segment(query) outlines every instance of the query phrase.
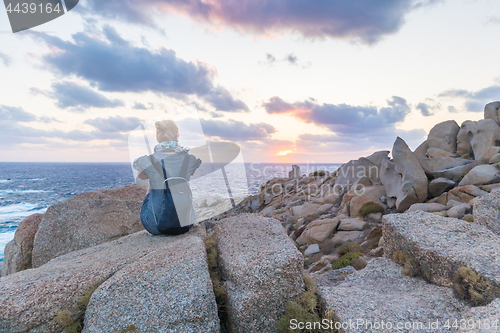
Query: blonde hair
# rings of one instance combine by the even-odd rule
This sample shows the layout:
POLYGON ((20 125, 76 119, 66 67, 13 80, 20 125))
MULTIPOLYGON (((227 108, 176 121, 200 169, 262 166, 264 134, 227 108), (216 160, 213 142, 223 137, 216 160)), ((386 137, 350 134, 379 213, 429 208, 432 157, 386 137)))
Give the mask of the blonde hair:
POLYGON ((156 130, 156 138, 159 143, 166 141, 174 141, 178 139, 179 131, 178 127, 177 126, 173 120, 168 119, 168 120, 157 121, 155 124, 156 130))

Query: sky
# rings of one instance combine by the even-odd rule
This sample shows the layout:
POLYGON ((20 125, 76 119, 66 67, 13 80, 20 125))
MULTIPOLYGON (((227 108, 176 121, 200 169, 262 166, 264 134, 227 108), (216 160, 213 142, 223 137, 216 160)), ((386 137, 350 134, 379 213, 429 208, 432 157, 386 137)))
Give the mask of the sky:
POLYGON ((12 33, 6 11, 0 10, 0 161, 47 162, 125 162, 136 157, 129 154, 129 135, 143 123, 169 118, 180 122, 180 144, 189 147, 203 130, 204 140, 234 142, 240 146, 245 162, 306 163, 341 163, 382 150, 390 150, 398 135, 413 149, 425 140, 428 132, 437 123, 454 118, 460 126, 463 121, 483 119, 484 104, 500 99, 500 2, 492 0, 387 0, 380 2, 369 0, 332 1, 316 0, 145 0, 81 0, 73 10, 50 22, 19 33, 12 33))

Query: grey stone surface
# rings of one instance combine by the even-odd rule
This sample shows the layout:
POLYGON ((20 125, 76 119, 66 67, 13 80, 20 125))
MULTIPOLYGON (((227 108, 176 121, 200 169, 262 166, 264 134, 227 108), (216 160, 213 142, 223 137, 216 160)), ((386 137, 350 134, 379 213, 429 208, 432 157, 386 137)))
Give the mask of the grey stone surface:
POLYGON ((496 299, 486 306, 477 307, 464 311, 462 318, 467 325, 465 327, 461 327, 457 332, 464 333, 500 333, 500 299, 496 299))
POLYGON ((498 254, 500 250, 500 237, 484 227, 461 220, 447 217, 441 217, 434 214, 417 211, 410 213, 384 215, 383 220, 384 251, 386 257, 392 258, 396 251, 403 251, 413 256, 418 262, 434 283, 444 286, 450 286, 454 275, 457 269, 463 266, 468 267, 481 274, 495 285, 500 287, 500 258, 498 254))
POLYGON ((413 203, 423 202, 427 199, 428 191, 428 179, 417 158, 402 139, 398 137, 394 144, 392 152, 394 163, 388 160, 384 160, 381 167, 380 180, 387 190, 388 203, 390 199, 395 200, 396 209, 401 212, 407 210, 413 203))
POLYGON ((429 184, 429 194, 433 197, 437 197, 443 193, 451 189, 455 186, 455 182, 449 179, 440 177, 442 178, 433 179, 429 184))
POLYGON ((320 249, 318 244, 313 244, 309 246, 308 247, 304 252, 304 255, 310 255, 315 254, 320 252, 320 249))
POLYGON ((348 218, 350 219, 345 219, 341 220, 339 227, 340 230, 345 231, 359 231, 363 230, 367 223, 364 221, 354 218, 348 218))
POLYGON ((180 237, 162 248, 145 256, 119 271, 100 286, 93 294, 85 315, 84 333, 99 332, 118 332, 132 324, 136 326, 138 332, 164 332, 177 333, 220 332, 219 321, 213 288, 207 268, 206 250, 202 240, 197 236, 180 237))
POLYGON ((468 164, 463 165, 433 172, 431 176, 434 178, 439 178, 441 177, 450 179, 454 181, 458 181, 459 180, 467 173, 472 169, 477 166, 483 164, 484 162, 480 160, 477 160, 472 162, 468 164))
POLYGON ((7 244, 4 251, 4 264, 1 270, 1 276, 4 276, 18 272, 23 268, 30 268, 31 264, 31 259, 35 235, 38 229, 43 216, 42 214, 34 214, 27 217, 19 223, 14 236, 14 239, 7 244))
POLYGON ((498 235, 500 235, 500 192, 495 191, 487 195, 477 199, 474 204, 473 213, 474 223, 481 225, 489 229, 498 235))
POLYGON ((267 218, 252 214, 242 214, 219 221, 215 228, 215 235, 219 256, 219 265, 229 297, 228 308, 229 322, 232 332, 277 332, 277 321, 284 311, 286 302, 301 293, 303 289, 302 271, 303 267, 303 257, 289 238, 278 220, 267 218))
POLYGON ((311 278, 313 279, 317 286, 332 287, 341 283, 346 279, 346 277, 356 272, 355 268, 351 266, 346 267, 341 269, 335 270, 331 270, 322 274, 318 274, 312 273, 311 278))
POLYGON ((435 158, 450 157, 454 157, 455 155, 455 154, 445 150, 438 148, 434 148, 434 147, 428 149, 426 154, 428 158, 435 158))
POLYGON ((320 244, 330 237, 331 237, 332 233, 336 230, 339 223, 339 219, 329 219, 315 220, 308 224, 308 229, 304 232, 307 236, 307 243, 316 243, 320 244))
POLYGON ((369 161, 375 164, 380 166, 383 160, 388 159, 389 151, 379 151, 375 152, 369 156, 366 157, 369 161))
POLYGON ((461 158, 449 157, 440 157, 438 158, 426 158, 419 161, 422 167, 428 176, 432 176, 438 172, 444 170, 461 166, 468 165, 474 161, 466 159, 461 158))
POLYGON ((483 162, 487 162, 496 154, 500 152, 500 147, 495 146, 495 141, 500 139, 500 128, 496 121, 492 119, 483 119, 478 121, 465 121, 461 127, 457 139, 458 146, 457 151, 459 155, 472 149, 475 160, 482 160, 483 162))
POLYGON ((455 328, 434 330, 426 326, 422 329, 397 329, 397 323, 420 322, 426 325, 437 320, 444 322, 449 319, 461 319, 461 311, 468 309, 466 305, 455 298, 451 289, 430 284, 421 279, 408 277, 401 273, 401 267, 388 258, 375 258, 363 269, 347 276, 341 284, 328 286, 320 283, 318 287, 320 297, 327 310, 337 321, 345 323, 363 321, 359 327, 346 325, 347 329, 340 330, 340 332, 372 333, 377 332, 456 332, 455 328), (364 325, 368 323, 379 324, 383 321, 392 323, 392 329, 376 329, 364 325))
POLYGON ((117 238, 143 230, 140 220, 140 211, 146 192, 144 187, 137 185, 128 185, 123 187, 84 193, 75 196, 50 206, 44 216, 34 240, 33 257, 33 267, 39 267, 52 259, 69 252, 101 244, 117 238))
POLYGON ((364 232, 360 231, 338 231, 334 236, 332 239, 333 244, 338 245, 348 242, 357 242, 363 239, 364 237, 364 232))
POLYGON ((499 112, 500 106, 500 101, 496 101, 487 104, 484 109, 484 119, 493 119, 499 126, 500 124, 500 110, 499 112))
POLYGON ((485 185, 493 183, 500 181, 500 172, 495 166, 491 165, 481 165, 475 167, 466 174, 464 178, 460 181, 459 186, 468 185, 485 185))
POLYGON ((417 211, 432 212, 437 212, 447 210, 447 206, 441 204, 435 203, 417 203, 410 206, 410 208, 406 211, 409 212, 417 211))
POLYGON ((437 148, 453 153, 455 153, 457 149, 457 136, 460 129, 459 125, 453 120, 448 120, 435 125, 430 131, 427 139, 427 143, 430 148, 437 148))
POLYGON ((203 237, 204 233, 200 231, 201 227, 196 227, 183 235, 174 237, 156 236, 149 235, 145 230, 107 243, 77 251, 55 258, 48 263, 38 268, 23 271, 0 278, 0 332, 35 332, 40 333, 59 332, 63 329, 55 320, 57 313, 62 310, 70 310, 76 305, 79 298, 96 283, 101 283, 126 266, 150 254, 165 249, 172 241, 196 235, 203 237))
POLYGON ((447 211, 447 216, 459 219, 463 218, 467 212, 469 212, 472 208, 469 204, 465 203, 463 203, 461 204, 455 205, 447 211))
POLYGON ((344 186, 348 192, 354 184, 362 177, 366 177, 374 183, 378 182, 380 178, 380 166, 372 162, 366 158, 360 158, 357 160, 352 160, 341 167, 337 172, 338 176, 335 182, 335 187, 344 186))

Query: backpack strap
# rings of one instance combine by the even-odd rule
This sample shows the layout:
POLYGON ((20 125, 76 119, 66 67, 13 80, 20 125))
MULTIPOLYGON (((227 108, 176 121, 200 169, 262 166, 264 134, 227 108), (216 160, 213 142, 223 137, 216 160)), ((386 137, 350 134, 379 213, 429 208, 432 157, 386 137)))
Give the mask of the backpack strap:
POLYGON ((164 176, 164 181, 168 179, 168 175, 167 175, 164 163, 164 162, 163 158, 161 161, 163 174, 164 176))
POLYGON ((183 163, 181 168, 180 177, 181 177, 187 180, 188 169, 189 165, 189 161, 190 157, 189 153, 186 152, 184 158, 183 163))
MULTIPOLYGON (((148 156, 150 161, 152 165, 158 173, 159 174, 161 175, 163 172, 165 175, 165 171, 160 164, 153 156, 153 154, 152 154, 148 156)), ((163 160, 162 163, 163 165, 163 160)))

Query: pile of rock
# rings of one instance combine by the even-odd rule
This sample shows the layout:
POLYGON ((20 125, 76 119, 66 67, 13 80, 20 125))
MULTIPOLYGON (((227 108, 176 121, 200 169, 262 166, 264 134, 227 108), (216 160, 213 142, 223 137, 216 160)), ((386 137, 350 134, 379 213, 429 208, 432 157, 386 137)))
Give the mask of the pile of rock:
POLYGON ((288 178, 275 178, 262 185, 258 194, 246 198, 228 212, 230 202, 207 196, 194 200, 201 220, 220 212, 226 213, 205 221, 186 234, 174 237, 152 236, 141 230, 139 212, 145 190, 137 185, 79 195, 50 207, 44 215, 33 215, 21 222, 14 239, 6 248, 6 259, 0 280, 0 332, 59 332, 71 325, 80 325, 84 332, 146 331, 219 332, 223 326, 235 332, 277 332, 276 322, 285 311, 286 303, 304 292, 303 274, 310 275, 316 283, 325 318, 333 318, 335 324, 362 321, 362 326, 340 327, 339 332, 373 332, 382 321, 394 325, 411 323, 424 326, 400 327, 399 331, 479 332, 478 326, 460 325, 460 320, 487 320, 493 325, 499 314, 500 276, 500 101, 486 105, 483 120, 465 122, 460 126, 454 121, 441 122, 431 130, 426 141, 412 152, 402 138, 396 138, 390 159, 386 150, 348 162, 333 173, 322 169, 303 176, 298 166, 293 166, 288 178), (203 243, 207 235, 205 225, 213 232, 218 256, 207 257, 203 243), (214 290, 225 289, 225 304, 217 303, 214 290), (208 261, 216 264, 220 274, 217 281, 208 269, 208 261), (227 316, 217 315, 222 306, 227 316))
POLYGON ((431 212, 439 215, 472 221, 476 216, 474 210, 475 202, 500 188, 500 130, 499 101, 486 105, 483 120, 464 122, 461 127, 453 120, 442 122, 431 129, 427 139, 413 152, 399 136, 393 146, 391 160, 388 151, 379 151, 369 156, 348 162, 334 172, 318 171, 303 176, 296 165, 287 178, 275 178, 262 185, 259 194, 245 199, 239 206, 240 211, 257 212, 268 217, 273 217, 280 220, 290 236, 305 256, 306 267, 309 271, 322 273, 330 269, 330 264, 339 258, 339 252, 345 245, 353 243, 363 247, 364 260, 368 261, 383 254, 383 241, 378 231, 382 224, 382 216, 386 214, 419 211, 431 212))

